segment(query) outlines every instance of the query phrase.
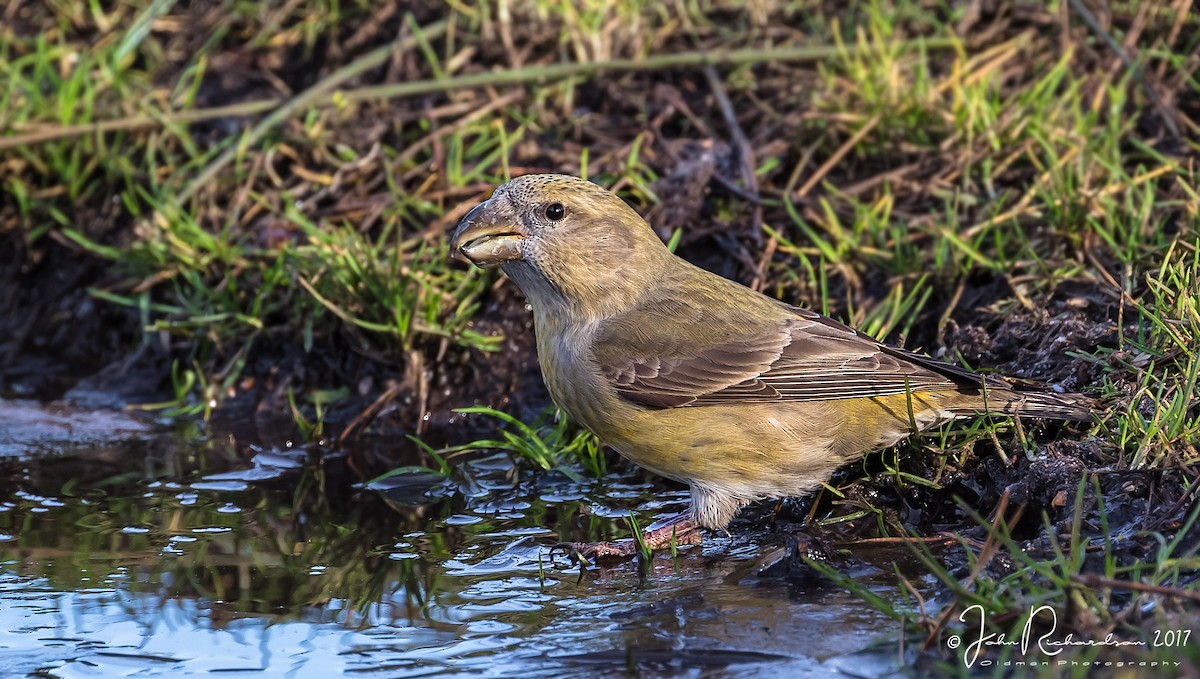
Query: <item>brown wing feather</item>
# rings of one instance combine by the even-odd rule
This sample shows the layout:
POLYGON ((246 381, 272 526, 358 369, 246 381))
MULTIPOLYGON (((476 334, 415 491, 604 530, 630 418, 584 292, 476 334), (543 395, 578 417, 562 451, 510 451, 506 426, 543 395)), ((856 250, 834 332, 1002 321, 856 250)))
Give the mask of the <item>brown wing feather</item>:
POLYGON ((771 323, 753 323, 754 331, 745 331, 747 325, 707 318, 702 307, 674 301, 651 308, 642 308, 613 323, 598 335, 594 352, 601 371, 627 400, 657 408, 749 402, 829 400, 960 388, 977 389, 981 379, 964 370, 919 355, 888 347, 846 326, 803 309, 785 307, 791 312, 771 323), (690 347, 670 335, 672 323, 713 323, 711 342, 702 348, 690 347))

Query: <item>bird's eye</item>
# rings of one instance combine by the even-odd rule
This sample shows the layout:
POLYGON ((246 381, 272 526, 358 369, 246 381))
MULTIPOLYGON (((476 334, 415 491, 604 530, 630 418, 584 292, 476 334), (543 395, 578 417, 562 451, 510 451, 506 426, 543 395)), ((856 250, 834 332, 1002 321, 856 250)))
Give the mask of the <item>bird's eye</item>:
POLYGON ((552 221, 558 221, 564 218, 565 214, 565 208, 561 203, 555 202, 548 205, 545 210, 545 216, 552 221))

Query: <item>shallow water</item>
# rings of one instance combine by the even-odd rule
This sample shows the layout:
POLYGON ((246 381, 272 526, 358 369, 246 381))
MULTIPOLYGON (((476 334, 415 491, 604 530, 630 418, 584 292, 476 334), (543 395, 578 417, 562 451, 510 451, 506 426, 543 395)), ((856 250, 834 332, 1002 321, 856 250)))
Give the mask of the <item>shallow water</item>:
MULTIPOLYGON (((756 563, 782 543, 770 534, 708 538, 704 546, 657 558, 643 574, 635 563, 585 573, 548 552, 561 538, 604 537, 625 525, 618 517, 633 509, 643 525, 684 508, 686 497, 632 472, 598 484, 553 473, 517 472, 506 457, 471 461, 450 481, 416 475, 388 482, 386 492, 358 487, 344 455, 301 448, 259 449, 171 434, 155 434, 124 417, 0 402, 0 620, 0 676, 188 676, 219 670, 223 676, 323 677, 361 671, 377 676, 588 676, 622 674, 632 668, 680 676, 878 676, 896 671, 896 624, 833 585, 803 585, 757 574, 756 563)), ((896 596, 887 559, 855 573, 884 596, 896 596)))

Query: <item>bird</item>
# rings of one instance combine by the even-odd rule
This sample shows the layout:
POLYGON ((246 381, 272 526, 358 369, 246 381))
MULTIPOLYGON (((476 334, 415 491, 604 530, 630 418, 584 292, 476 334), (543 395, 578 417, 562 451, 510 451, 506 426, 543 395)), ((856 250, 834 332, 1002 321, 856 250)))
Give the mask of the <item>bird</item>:
MULTIPOLYGON (((450 250, 482 268, 499 268, 523 291, 533 315, 537 354, 546 387, 558 408, 629 460, 658 475, 688 485, 689 510, 667 525, 644 534, 642 543, 654 550, 673 544, 699 544, 699 529, 724 530, 739 510, 755 500, 801 496, 814 491, 841 466, 913 434, 958 418, 997 415, 1085 421, 1092 417, 1092 400, 1082 395, 1019 390, 998 377, 982 375, 914 351, 888 345, 835 320, 776 299, 694 265, 672 253, 648 223, 619 196, 585 179, 561 174, 531 174, 508 180, 462 218, 450 239, 450 250)), ((581 553, 594 558, 633 555, 632 542, 580 544, 581 553)))

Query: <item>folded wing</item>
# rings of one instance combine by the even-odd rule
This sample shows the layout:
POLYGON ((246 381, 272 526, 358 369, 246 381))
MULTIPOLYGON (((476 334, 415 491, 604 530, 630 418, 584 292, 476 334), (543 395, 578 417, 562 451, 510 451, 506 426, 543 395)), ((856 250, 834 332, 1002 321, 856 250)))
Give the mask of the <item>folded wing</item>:
POLYGON ((673 299, 648 302, 606 325, 596 338, 593 353, 601 372, 624 398, 644 406, 662 408, 753 402, 828 400, 947 390, 980 391, 983 379, 967 371, 918 354, 888 347, 846 326, 806 310, 782 305, 777 320, 716 318, 706 305, 673 299))

